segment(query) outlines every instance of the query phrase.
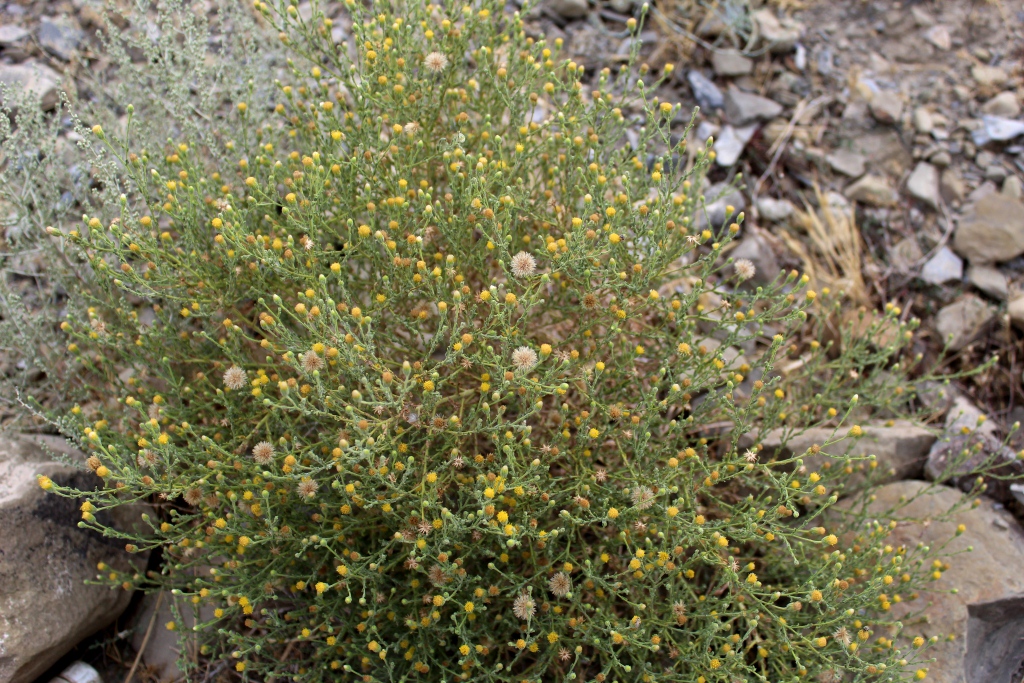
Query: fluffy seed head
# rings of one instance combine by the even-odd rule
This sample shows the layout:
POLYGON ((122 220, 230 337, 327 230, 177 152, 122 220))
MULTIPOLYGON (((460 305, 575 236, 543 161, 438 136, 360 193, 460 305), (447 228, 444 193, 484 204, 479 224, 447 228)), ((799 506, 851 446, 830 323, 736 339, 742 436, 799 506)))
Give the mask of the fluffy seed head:
POLYGON ((530 619, 535 613, 536 609, 535 602, 531 596, 525 592, 521 592, 516 598, 513 603, 513 612, 517 618, 525 621, 530 619))
POLYGON ((561 598, 568 594, 572 587, 571 577, 564 572, 558 572, 549 579, 548 585, 551 592, 557 597, 561 598))
POLYGON ((300 358, 303 369, 310 374, 324 367, 324 362, 316 352, 311 350, 303 354, 302 354, 300 358))
POLYGON ((246 373, 243 369, 233 364, 224 374, 223 379, 224 385, 231 390, 237 390, 246 386, 248 382, 246 373))
POLYGON ((756 267, 749 259, 738 259, 734 264, 735 272, 738 278, 742 281, 748 280, 754 276, 756 272, 756 267))
POLYGON ((520 251, 511 258, 511 269, 513 274, 518 278, 524 278, 533 274, 536 270, 536 260, 532 255, 524 251, 520 251))
POLYGON ((447 68, 449 61, 445 55, 439 52, 434 51, 425 56, 424 64, 432 73, 438 73, 447 68))
POLYGON ((536 352, 527 346, 520 346, 512 352, 512 363, 516 370, 523 371, 527 371, 531 369, 537 364, 538 358, 536 352))
POLYGON ((262 465, 269 465, 273 460, 274 452, 274 448, 272 444, 266 441, 263 441, 256 444, 252 451, 253 458, 256 463, 262 465))
POLYGON ((643 510, 653 506, 654 493, 649 487, 642 485, 633 489, 631 496, 635 506, 639 510, 643 510))
POLYGON ((186 491, 183 497, 186 503, 192 506, 196 506, 201 502, 203 498, 201 489, 195 488, 191 488, 186 491))
POLYGON ((297 487, 298 493, 305 498, 311 498, 315 496, 319 486, 317 482, 305 476, 299 483, 297 487))

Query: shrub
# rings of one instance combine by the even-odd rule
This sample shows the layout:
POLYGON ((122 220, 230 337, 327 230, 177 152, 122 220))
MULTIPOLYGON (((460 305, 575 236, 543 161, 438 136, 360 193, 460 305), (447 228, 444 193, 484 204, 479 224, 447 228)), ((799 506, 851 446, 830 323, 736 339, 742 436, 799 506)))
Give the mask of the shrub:
POLYGON ((900 360, 914 328, 893 305, 838 337, 827 335, 842 293, 810 291, 806 275, 763 273, 726 255, 744 220, 729 206, 724 224, 712 224, 703 210, 703 177, 715 152, 674 143, 670 127, 679 107, 652 96, 671 69, 655 77, 634 57, 621 70, 595 73, 559 57, 560 42, 528 38, 521 18, 491 0, 468 6, 351 4, 352 50, 332 42, 332 22, 317 11, 304 20, 293 5, 256 5, 289 54, 288 75, 270 87, 263 72, 229 103, 205 100, 198 124, 180 112, 179 139, 138 144, 134 107, 118 134, 99 125, 84 133, 99 187, 80 225, 50 228, 51 247, 89 266, 62 322, 72 383, 86 400, 58 424, 90 454, 88 464, 103 484, 87 492, 41 483, 60 495, 84 497, 82 525, 126 541, 128 552, 162 551, 161 571, 98 577, 115 588, 171 589, 194 607, 200 653, 254 679, 333 680, 345 672, 366 680, 637 680, 712 681, 897 676, 901 663, 890 605, 914 597, 931 573, 929 549, 889 547, 887 526, 854 507, 842 514, 831 510, 854 468, 872 472, 875 462, 844 455, 845 439, 864 433, 858 422, 903 414, 909 397, 900 360), (834 436, 812 449, 820 469, 761 447, 768 431, 797 434, 810 426, 830 427, 834 436), (154 503, 146 534, 131 535, 99 523, 98 513, 144 499, 154 503))

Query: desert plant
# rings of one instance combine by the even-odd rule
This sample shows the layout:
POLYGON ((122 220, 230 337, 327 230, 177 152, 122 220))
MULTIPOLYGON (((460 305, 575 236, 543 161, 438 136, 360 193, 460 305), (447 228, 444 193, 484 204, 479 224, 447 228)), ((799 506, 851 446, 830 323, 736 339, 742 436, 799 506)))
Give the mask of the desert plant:
POLYGON ((828 513, 855 467, 873 472, 874 460, 845 455, 843 440, 908 410, 905 349, 914 327, 895 305, 842 339, 826 343, 823 330, 843 294, 808 291, 806 275, 756 272, 754 264, 722 255, 744 221, 730 206, 720 224, 704 213, 703 179, 714 154, 710 143, 688 156, 669 133, 679 107, 651 96, 671 68, 655 76, 634 56, 621 70, 593 72, 559 57, 560 42, 529 37, 520 14, 502 14, 503 3, 489 0, 471 5, 347 3, 351 41, 335 45, 331 18, 284 3, 254 7, 291 57, 283 80, 260 74, 229 102, 204 100, 205 119, 163 143, 137 131, 134 105, 121 128, 80 128, 97 185, 80 224, 49 227, 50 242, 87 266, 88 282, 71 293, 62 329, 80 403, 56 424, 87 451, 98 489, 78 492, 41 479, 56 494, 83 497, 81 525, 124 540, 129 552, 161 550, 161 572, 118 573, 101 566, 98 580, 120 589, 169 589, 195 607, 196 628, 183 632, 207 661, 223 661, 249 680, 333 681, 344 672, 365 680, 623 680, 708 681, 899 677, 905 664, 889 609, 931 580, 930 550, 887 546, 888 525, 855 506, 843 515, 828 513), (785 439, 812 426, 830 426, 834 436, 811 451, 833 454, 819 470, 761 447, 764 434, 781 429, 785 439), (141 500, 153 504, 146 534, 133 534, 101 524, 101 512, 141 500))

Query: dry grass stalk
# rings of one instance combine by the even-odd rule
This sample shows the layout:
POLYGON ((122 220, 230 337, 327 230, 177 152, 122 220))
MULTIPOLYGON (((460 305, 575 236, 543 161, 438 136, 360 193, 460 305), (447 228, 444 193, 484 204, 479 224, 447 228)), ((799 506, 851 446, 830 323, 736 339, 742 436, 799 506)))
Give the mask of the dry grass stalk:
POLYGON ((784 234, 783 239, 805 264, 805 270, 817 287, 827 287, 844 290, 856 306, 869 303, 869 297, 862 273, 862 243, 852 208, 841 207, 830 202, 828 197, 816 185, 814 189, 818 204, 817 210, 805 202, 806 211, 798 211, 793 222, 805 231, 813 248, 809 250, 792 235, 784 234))

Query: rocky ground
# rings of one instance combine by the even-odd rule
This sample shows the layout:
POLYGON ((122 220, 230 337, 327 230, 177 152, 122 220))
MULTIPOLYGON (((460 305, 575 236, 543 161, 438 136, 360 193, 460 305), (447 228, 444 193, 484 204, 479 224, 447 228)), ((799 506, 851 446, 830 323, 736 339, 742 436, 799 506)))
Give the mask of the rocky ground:
MULTIPOLYGON (((849 292, 852 310, 893 301, 925 323, 916 343, 926 358, 937 359, 947 342, 951 351, 940 363, 949 371, 975 368, 997 353, 996 365, 943 391, 925 391, 934 418, 929 430, 901 425, 869 430, 870 448, 894 475, 878 496, 891 501, 921 486, 914 480, 935 479, 950 453, 975 442, 1006 459, 1006 473, 1018 473, 1014 451, 1024 445, 1010 425, 1024 419, 1024 115, 1024 2, 952 0, 773 3, 733 0, 716 4, 669 0, 654 3, 642 35, 644 59, 654 68, 676 63, 674 78, 658 94, 661 99, 701 109, 692 143, 715 137, 716 167, 705 194, 712 199, 740 172, 740 188, 721 200, 745 209, 749 219, 733 255, 753 260, 761 273, 794 266, 849 292)), ((1024 564, 1024 535, 1011 513, 1024 513, 1024 488, 993 480, 985 504, 962 515, 976 549, 942 580, 962 592, 936 598, 919 628, 930 635, 956 633, 928 678, 937 681, 1019 681, 1024 680, 1019 568, 1024 564)), ((102 68, 95 49, 101 19, 94 9, 80 1, 30 2, 0 4, 0 83, 33 87, 51 107, 61 87, 74 87, 81 70, 102 68)), ((162 628, 171 601, 136 598, 128 608, 68 583, 69 599, 108 627, 62 656, 82 634, 71 628, 54 643, 36 643, 36 655, 52 665, 43 682, 74 658, 88 659, 110 680, 123 680, 143 649, 133 679, 148 682, 174 678, 170 638, 162 628)), ((528 16, 536 35, 565 38, 569 52, 592 71, 624 62, 628 51, 626 20, 640 11, 632 0, 546 0, 528 16)), ((36 486, 9 458, 0 464, 0 515, 24 514, 56 524, 59 514, 17 487, 36 486)), ((936 527, 905 525, 899 531, 910 542, 944 537, 936 527)), ((38 672, 9 674, 5 641, 0 638, 0 681, 31 681, 38 672)), ((922 503, 923 509, 947 505, 959 495, 951 485, 922 503)), ((69 536, 94 555, 104 550, 69 536)), ((689 115, 680 115, 676 128, 682 136, 689 115)), ((42 552, 42 543, 18 551, 42 552)), ((211 670, 208 681, 228 674, 211 670)))

